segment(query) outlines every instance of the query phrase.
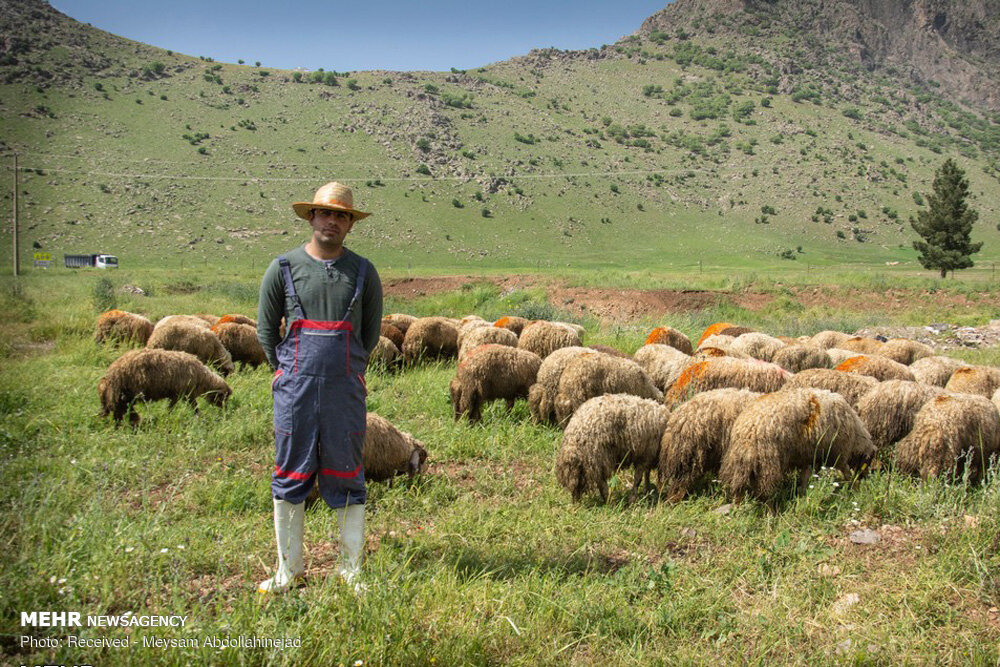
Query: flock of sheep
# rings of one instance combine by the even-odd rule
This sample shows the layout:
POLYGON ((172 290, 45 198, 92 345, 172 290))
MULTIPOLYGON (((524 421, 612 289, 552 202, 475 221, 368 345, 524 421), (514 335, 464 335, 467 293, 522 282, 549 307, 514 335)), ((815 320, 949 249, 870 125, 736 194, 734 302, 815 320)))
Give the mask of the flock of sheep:
MULTIPOLYGON (((555 461, 556 480, 577 500, 590 491, 609 499, 608 480, 623 468, 633 468, 632 498, 656 469, 660 493, 675 502, 715 477, 732 497, 772 501, 793 471, 805 478, 822 465, 838 469, 848 480, 864 474, 874 465, 891 464, 904 473, 922 476, 957 475, 979 480, 1000 449, 1000 369, 973 365, 935 354, 931 347, 905 339, 882 340, 829 331, 795 339, 773 336, 729 323, 712 324, 694 346, 684 334, 668 326, 655 328, 633 356, 606 346, 583 347, 584 328, 574 324, 506 317, 491 323, 475 315, 457 319, 393 314, 383 319, 382 334, 370 363, 392 372, 433 357, 459 360, 449 387, 455 419, 481 420, 485 402, 527 400, 532 419, 565 429, 555 461)), ((229 386, 205 364, 228 374, 235 363, 264 364, 253 321, 241 316, 171 316, 153 324, 141 316, 112 310, 98 319, 96 340, 131 339, 147 347, 128 352, 112 364, 98 388, 104 413, 136 421, 135 400, 206 398, 219 405, 230 395, 229 386)), ((427 456, 424 444, 370 413, 364 458, 370 480, 419 472, 427 456)))

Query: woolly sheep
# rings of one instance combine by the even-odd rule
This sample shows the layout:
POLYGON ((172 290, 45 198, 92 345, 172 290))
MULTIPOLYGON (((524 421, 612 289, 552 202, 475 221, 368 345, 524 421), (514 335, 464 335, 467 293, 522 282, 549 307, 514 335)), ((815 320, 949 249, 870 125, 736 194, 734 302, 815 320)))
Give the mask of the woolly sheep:
POLYGON ((209 330, 213 323, 209 323, 207 320, 200 316, 184 315, 168 315, 158 320, 154 326, 154 330, 171 323, 175 324, 179 322, 183 322, 209 330))
POLYGON ((597 489, 605 503, 609 497, 608 481, 621 467, 632 466, 635 471, 631 499, 636 498, 640 481, 645 478, 648 490, 650 472, 656 465, 661 440, 669 415, 669 410, 657 402, 626 394, 609 394, 592 398, 581 405, 567 425, 555 463, 555 472, 558 483, 570 492, 574 502, 579 501, 585 491, 597 489))
POLYGON ((365 477, 367 481, 386 481, 399 474, 406 474, 411 477, 424 470, 427 455, 426 446, 409 433, 401 431, 385 418, 373 412, 368 412, 366 418, 366 430, 362 453, 365 477))
POLYGON ((896 444, 896 465, 900 471, 926 479, 951 473, 961 476, 967 467, 970 480, 977 481, 1000 448, 1000 416, 995 405, 984 396, 964 394, 950 394, 936 397, 926 403, 915 415, 910 433, 896 444))
POLYGON ((217 323, 221 319, 217 316, 210 314, 202 313, 198 313, 190 317, 202 320, 204 322, 210 327, 217 323))
POLYGON ((257 336, 257 330, 253 326, 234 322, 222 322, 220 317, 220 322, 213 326, 212 330, 229 353, 234 364, 239 363, 243 366, 257 367, 268 363, 266 356, 257 336))
POLYGON ((933 356, 935 351, 928 345, 907 339, 899 338, 893 338, 886 341, 878 350, 876 354, 883 356, 904 365, 909 366, 914 362, 920 359, 933 356))
POLYGON ((878 380, 873 377, 851 373, 847 373, 830 369, 807 369, 793 375, 783 389, 816 388, 835 392, 843 396, 852 407, 856 406, 862 397, 878 385, 878 380))
POLYGON ((369 367, 374 367, 389 370, 397 368, 402 362, 402 354, 393 341, 384 336, 380 336, 379 340, 369 357, 369 367))
POLYGON ((1000 410, 1000 389, 996 389, 998 390, 994 393, 991 399, 995 406, 1000 410))
POLYGON ((583 403, 592 398, 603 394, 622 393, 660 401, 664 397, 636 362, 596 352, 591 352, 578 356, 571 360, 560 377, 557 392, 554 400, 555 416, 558 424, 565 424, 573 414, 583 403))
POLYGON ((571 346, 555 350, 543 360, 538 372, 536 382, 529 390, 528 400, 529 408, 532 417, 537 423, 555 422, 554 400, 558 391, 558 384, 563 372, 572 360, 579 355, 592 352, 589 348, 578 346, 571 346))
POLYGON ((907 367, 888 358, 875 354, 870 355, 861 355, 849 358, 834 368, 833 370, 871 376, 880 381, 893 380, 902 380, 915 381, 915 376, 907 367))
POLYGON ((728 327, 719 331, 717 335, 722 335, 729 336, 736 338, 748 333, 753 333, 755 330, 751 328, 742 326, 731 326, 733 327, 728 327))
POLYGON ((766 393, 778 391, 792 375, 775 364, 751 359, 746 360, 729 357, 720 357, 696 362, 684 370, 666 393, 664 400, 667 405, 672 407, 700 392, 728 387, 748 389, 752 391, 766 393))
POLYGON ((500 399, 506 400, 508 409, 512 409, 517 398, 527 398, 530 387, 535 384, 542 361, 535 353, 504 345, 488 344, 473 348, 460 363, 449 387, 455 420, 464 415, 472 422, 481 421, 481 407, 484 402, 500 399))
POLYGON ((113 415, 116 423, 120 423, 127 413, 133 426, 140 421, 134 405, 137 400, 150 401, 169 399, 171 408, 181 399, 188 401, 197 412, 196 398, 203 395, 211 404, 222 407, 231 393, 231 389, 222 378, 207 367, 194 355, 180 351, 146 348, 127 352, 111 364, 98 384, 98 393, 102 408, 101 416, 113 415))
POLYGON ((644 344, 649 345, 658 344, 667 345, 672 347, 687 355, 691 355, 693 351, 693 347, 689 338, 678 330, 668 326, 660 326, 653 329, 647 337, 644 344))
POLYGON ((253 328, 257 328, 257 321, 251 318, 240 314, 227 314, 220 317, 217 321, 212 324, 213 327, 221 324, 230 322, 252 326, 253 328))
POLYGON ((216 367, 224 377, 234 370, 233 359, 216 334, 208 328, 202 328, 185 320, 177 319, 164 323, 158 323, 147 343, 147 348, 185 351, 195 355, 205 364, 216 367))
POLYGON ((736 337, 720 334, 712 334, 702 339, 699 343, 695 351, 697 351, 707 347, 714 347, 729 352, 736 337))
POLYGON ((723 458, 719 478, 735 500, 749 495, 763 501, 773 500, 788 472, 799 469, 803 488, 814 466, 829 465, 838 469, 847 479, 856 471, 863 471, 876 452, 871 438, 857 414, 841 395, 821 389, 787 389, 780 392, 764 395, 751 402, 737 417, 730 430, 730 446, 723 458))
POLYGON ((553 324, 565 327, 575 332, 579 337, 582 341, 585 335, 585 331, 584 327, 579 324, 559 321, 552 321, 552 325, 553 324))
POLYGON ((889 380, 880 383, 861 398, 857 405, 857 412, 871 435, 873 443, 878 451, 887 450, 910 432, 916 413, 930 400, 946 392, 941 388, 906 380, 889 380))
POLYGON ((398 349, 402 348, 404 341, 404 334, 400 329, 391 324, 382 322, 380 326, 380 336, 388 338, 394 345, 398 349))
POLYGON ((835 367, 848 360, 855 357, 862 356, 862 354, 858 352, 846 350, 839 348, 826 348, 827 355, 830 360, 830 368, 835 367))
POLYGON ((775 354, 787 345, 775 337, 759 332, 747 332, 736 337, 730 347, 731 350, 745 354, 750 357, 764 361, 771 362, 775 354))
POLYGON ((105 342, 118 341, 136 343, 144 346, 148 340, 153 330, 153 324, 144 316, 121 310, 114 309, 104 313, 98 318, 95 328, 95 343, 100 344, 105 342))
POLYGON ((822 349, 838 348, 853 336, 843 332, 828 330, 816 333, 811 339, 812 344, 822 349))
POLYGON ((708 474, 718 472, 723 457, 729 446, 729 435, 731 427, 737 417, 749 403, 762 394, 743 389, 723 388, 700 393, 671 413, 661 443, 658 467, 658 476, 661 494, 665 494, 671 501, 679 501, 708 474))
POLYGON ((975 394, 990 398, 1000 386, 1000 369, 988 366, 974 365, 960 368, 954 371, 945 387, 947 391, 970 394, 975 394))
POLYGON ((616 348, 607 345, 599 344, 594 344, 586 346, 590 349, 595 351, 625 359, 634 360, 633 356, 616 348))
POLYGON ((692 362, 721 357, 730 357, 740 359, 748 359, 750 358, 740 353, 734 352, 730 350, 712 346, 703 345, 697 349, 691 357, 692 362))
POLYGON ((525 318, 517 316, 505 316, 494 322, 494 326, 511 330, 519 337, 523 330, 530 322, 525 318))
POLYGON ((476 316, 468 316, 460 321, 457 327, 458 331, 458 346, 461 347, 464 337, 467 333, 479 328, 483 328, 492 327, 492 324, 476 316))
POLYGON ((724 330, 738 326, 728 322, 717 322, 707 327, 699 338, 696 348, 701 346, 704 341, 711 336, 715 335, 724 330))
POLYGON ((885 344, 881 341, 873 338, 861 336, 855 336, 837 345, 839 348, 857 352, 868 355, 877 353, 885 344))
POLYGON ((461 337, 458 355, 459 362, 463 360, 471 350, 479 346, 487 344, 496 344, 516 348, 518 344, 518 338, 511 330, 488 325, 466 330, 465 335, 461 337))
POLYGON ((926 384, 942 387, 946 386, 954 371, 968 365, 964 362, 950 357, 937 355, 921 358, 914 362, 909 366, 917 381, 926 384))
POLYGON ((639 348, 634 355, 634 359, 643 369, 657 388, 665 393, 687 366, 693 362, 692 357, 676 348, 665 344, 648 344, 639 348))
POLYGON ((829 355, 826 350, 811 345, 791 344, 775 352, 772 362, 793 373, 812 368, 829 368, 831 363, 829 355))
POLYGON ((564 347, 581 346, 581 337, 573 330, 561 324, 540 320, 531 323, 523 329, 518 342, 518 347, 535 353, 543 359, 556 350, 564 347))
POLYGON ((426 317, 418 319, 411 324, 405 334, 402 351, 406 363, 411 364, 422 358, 455 358, 458 350, 457 343, 458 331, 456 326, 443 317, 426 317))
POLYGON ((392 313, 382 318, 382 322, 394 326, 398 329, 405 335, 410 325, 418 319, 416 317, 408 314, 396 313, 392 313))

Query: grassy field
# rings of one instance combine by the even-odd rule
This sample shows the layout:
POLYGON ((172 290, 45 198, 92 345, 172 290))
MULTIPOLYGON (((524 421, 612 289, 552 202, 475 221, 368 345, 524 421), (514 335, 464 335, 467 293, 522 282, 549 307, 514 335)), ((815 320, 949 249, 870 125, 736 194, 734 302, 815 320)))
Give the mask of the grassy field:
MULTIPOLYGON (((0 584, 3 663, 190 664, 456 665, 785 663, 790 664, 1000 663, 1000 482, 994 474, 980 486, 917 481, 883 470, 852 486, 822 471, 802 496, 789 489, 774 513, 750 501, 732 508, 716 486, 674 506, 647 495, 631 506, 625 502, 627 475, 615 481, 608 506, 589 498, 574 506, 551 472, 561 432, 531 423, 524 402, 507 415, 499 404, 486 409, 482 426, 453 422, 446 388, 454 363, 431 364, 394 375, 369 374, 369 407, 427 443, 431 469, 414 483, 371 484, 368 511, 367 595, 357 598, 336 580, 335 518, 322 506, 309 510, 306 529, 308 585, 280 599, 262 599, 253 588, 274 566, 268 474, 273 456, 267 370, 239 371, 229 378, 235 393, 227 408, 149 405, 138 430, 118 429, 97 417, 96 381, 120 350, 95 347, 91 337, 94 318, 106 301, 155 317, 180 312, 254 312, 257 274, 207 268, 176 272, 151 270, 114 273, 109 291, 100 274, 59 271, 0 282, 3 313, 0 376, 0 454, 8 481, 0 491, 0 536, 6 549, 0 584), (130 638, 132 648, 20 649, 19 611, 79 611, 85 614, 186 615, 185 628, 36 630, 34 637, 130 638), (205 637, 298 638, 300 646, 279 650, 204 647, 205 637), (143 647, 152 638, 198 639, 199 649, 143 647), (861 528, 875 529, 882 539, 875 545, 852 544, 848 536, 861 528), (124 283, 141 286, 145 297, 116 292, 124 283)), ((730 318, 777 334, 909 322, 869 310, 804 308, 788 296, 759 311, 736 310, 723 299, 707 310, 657 318, 694 336, 710 321, 730 318)), ((566 315, 539 289, 507 293, 474 278, 460 290, 387 303, 387 311, 493 317, 505 314, 566 315)), ((587 319, 588 340, 634 351, 653 321, 604 324, 587 319)), ((981 280, 942 282, 893 275, 891 285, 912 290, 915 310, 929 287, 956 295, 981 293, 996 286, 981 280)), ((796 279, 710 273, 702 275, 698 288, 782 291, 796 279)), ((997 317, 994 305, 935 312, 935 321, 997 317)), ((963 352, 969 361, 1000 365, 1000 349, 963 352)), ((853 277, 831 289, 877 288, 879 278, 853 277)), ((635 275, 613 273, 589 278, 604 284, 635 284, 635 275)), ((639 283, 681 285, 681 276, 651 274, 639 283)), ((585 277, 567 274, 548 278, 583 282, 585 277)))

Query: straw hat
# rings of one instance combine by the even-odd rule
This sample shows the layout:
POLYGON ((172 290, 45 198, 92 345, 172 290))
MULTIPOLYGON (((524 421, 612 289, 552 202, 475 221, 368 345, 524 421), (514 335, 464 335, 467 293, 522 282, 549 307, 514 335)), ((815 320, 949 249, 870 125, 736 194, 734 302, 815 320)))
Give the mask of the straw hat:
POLYGON ((339 211, 345 211, 351 213, 356 221, 367 217, 372 214, 354 209, 353 194, 349 187, 334 181, 321 186, 316 192, 312 202, 296 202, 291 205, 298 217, 308 220, 310 210, 318 208, 339 211))

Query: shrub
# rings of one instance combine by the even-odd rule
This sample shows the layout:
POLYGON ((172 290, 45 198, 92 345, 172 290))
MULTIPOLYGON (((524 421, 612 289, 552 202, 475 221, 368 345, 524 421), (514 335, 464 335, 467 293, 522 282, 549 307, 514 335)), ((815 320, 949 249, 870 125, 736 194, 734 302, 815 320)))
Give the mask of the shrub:
POLYGON ((452 205, 456 208, 460 208, 458 209, 464 208, 464 204, 459 200, 455 197, 452 201, 452 205))
POLYGON ((429 167, 425 164, 420 164, 416 169, 417 173, 425 175, 430 176, 431 174, 429 167))
POLYGON ((862 118, 861 113, 858 108, 854 107, 847 107, 841 112, 845 117, 856 120, 861 120, 862 118))
POLYGON ((357 91, 361 88, 356 79, 351 78, 347 80, 346 84, 349 89, 353 91, 357 91))

